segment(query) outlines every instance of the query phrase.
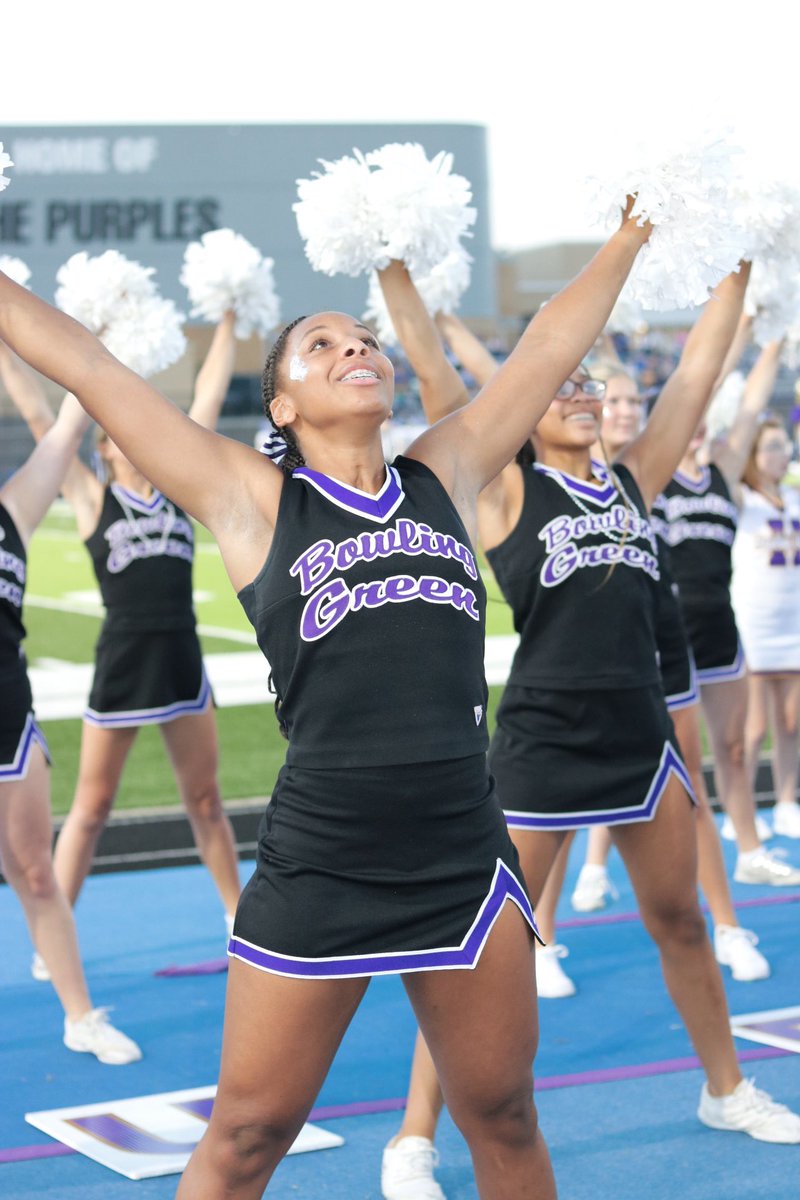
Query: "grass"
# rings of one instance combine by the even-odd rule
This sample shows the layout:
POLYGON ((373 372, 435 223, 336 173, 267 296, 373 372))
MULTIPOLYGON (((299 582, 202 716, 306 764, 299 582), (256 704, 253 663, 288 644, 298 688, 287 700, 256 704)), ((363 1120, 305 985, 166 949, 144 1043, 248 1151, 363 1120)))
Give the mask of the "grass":
MULTIPOLYGON (((28 633, 26 652, 31 665, 47 657, 73 663, 91 663, 101 622, 95 581, 88 554, 77 535, 71 513, 64 504, 56 504, 37 532, 30 546, 25 622, 28 633)), ((224 799, 233 800, 267 795, 285 755, 286 741, 280 736, 271 706, 257 705, 217 709, 216 713, 220 748, 220 783, 224 799)), ((253 633, 225 572, 219 552, 207 531, 198 525, 194 580, 198 623, 220 631, 229 630, 234 639, 253 633)), ((116 804, 118 809, 167 806, 178 802, 174 779, 158 729, 147 726, 140 731, 126 766, 116 804)), ((53 811, 60 815, 69 810, 77 777, 82 723, 78 719, 42 722, 55 763, 51 775, 53 811)), ((486 632, 492 636, 514 632, 510 614, 484 561, 480 563, 489 596, 486 632)), ((201 630, 200 638, 205 653, 252 652, 256 641, 230 640, 201 630)), ((502 688, 490 688, 489 728, 502 688)))

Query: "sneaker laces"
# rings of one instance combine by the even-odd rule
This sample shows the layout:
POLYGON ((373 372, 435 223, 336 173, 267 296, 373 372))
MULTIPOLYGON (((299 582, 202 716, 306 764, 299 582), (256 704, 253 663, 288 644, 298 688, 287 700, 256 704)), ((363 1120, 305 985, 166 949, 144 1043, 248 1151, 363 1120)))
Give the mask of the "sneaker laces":
POLYGON ((788 1107, 776 1101, 766 1092, 756 1087, 754 1078, 746 1079, 739 1085, 741 1092, 737 1099, 741 1099, 742 1103, 759 1123, 770 1120, 777 1115, 789 1113, 788 1107))
POLYGON ((402 1154, 403 1165, 408 1168, 408 1173, 415 1176, 430 1177, 434 1168, 439 1165, 439 1153, 435 1146, 416 1146, 412 1149, 404 1148, 402 1154))
POLYGON ((753 947, 759 944, 759 938, 754 931, 737 926, 721 926, 720 930, 724 939, 731 939, 740 942, 746 942, 753 947))

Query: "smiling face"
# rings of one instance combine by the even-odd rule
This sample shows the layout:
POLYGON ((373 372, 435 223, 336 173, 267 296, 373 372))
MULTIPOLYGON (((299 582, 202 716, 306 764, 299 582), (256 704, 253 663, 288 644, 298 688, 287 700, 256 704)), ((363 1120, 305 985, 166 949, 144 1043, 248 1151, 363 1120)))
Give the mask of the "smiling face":
POLYGON ((580 386, 591 378, 584 367, 580 367, 568 377, 577 387, 573 395, 566 399, 555 397, 538 423, 534 436, 534 444, 537 448, 546 447, 557 450, 588 450, 597 439, 602 411, 602 397, 586 395, 580 386))
POLYGON ((353 418, 373 420, 376 430, 389 414, 394 392, 394 375, 391 361, 381 352, 377 339, 370 329, 350 316, 335 312, 326 312, 303 319, 290 332, 278 364, 271 411, 277 426, 289 426, 295 434, 302 437, 304 431, 322 430, 353 418))
POLYGON ((768 418, 761 426, 753 450, 752 459, 759 478, 767 485, 775 486, 780 483, 787 471, 791 458, 792 446, 789 438, 780 422, 768 418))
POLYGON ((611 375, 606 382, 606 390, 603 400, 603 408, 601 432, 603 443, 609 455, 613 458, 641 432, 643 420, 643 401, 639 394, 635 381, 625 374, 611 375))

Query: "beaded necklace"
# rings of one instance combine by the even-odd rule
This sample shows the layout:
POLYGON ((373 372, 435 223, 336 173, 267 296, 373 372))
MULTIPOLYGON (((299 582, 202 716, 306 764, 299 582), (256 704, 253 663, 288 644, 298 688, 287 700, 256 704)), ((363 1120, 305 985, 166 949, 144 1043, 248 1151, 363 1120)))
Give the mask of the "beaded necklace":
MULTIPOLYGON (((622 500, 626 513, 626 522, 624 528, 618 533, 610 529, 603 530, 604 534, 612 541, 622 544, 629 537, 631 513, 639 513, 626 491, 619 476, 615 474, 612 479, 607 469, 600 464, 592 461, 593 474, 599 477, 601 483, 607 484, 611 483, 622 500)), ((547 474, 557 482, 584 515, 591 518, 597 516, 597 511, 589 509, 580 497, 570 486, 564 474, 556 468, 547 468, 547 474)))

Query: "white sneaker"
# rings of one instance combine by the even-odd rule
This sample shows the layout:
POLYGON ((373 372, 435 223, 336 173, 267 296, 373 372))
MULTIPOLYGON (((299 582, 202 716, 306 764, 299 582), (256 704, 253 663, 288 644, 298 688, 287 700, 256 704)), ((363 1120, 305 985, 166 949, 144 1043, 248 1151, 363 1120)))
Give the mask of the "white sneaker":
POLYGON ((381 1189, 384 1200, 445 1200, 444 1193, 434 1178, 433 1171, 439 1160, 438 1153, 430 1139, 417 1136, 406 1136, 385 1147, 382 1158, 381 1189))
POLYGON ((714 927, 714 951, 718 964, 731 967, 733 979, 741 981, 754 981, 767 978, 770 974, 770 965, 764 956, 755 949, 759 939, 752 931, 740 927, 719 924, 714 927))
POLYGON ((573 892, 571 896, 571 904, 574 910, 581 912, 595 911, 605 907, 607 897, 615 900, 619 898, 619 894, 609 878, 606 868, 592 864, 585 864, 581 869, 573 892))
POLYGON ((536 965, 536 974, 537 990, 539 998, 564 998, 575 994, 576 990, 575 984, 562 969, 559 960, 568 956, 568 948, 562 945, 555 944, 544 946, 537 946, 535 959, 536 965))
POLYGON ((31 975, 36 981, 49 982, 51 978, 49 970, 44 960, 40 954, 35 951, 31 961, 31 975))
POLYGON ((768 884, 776 886, 800 886, 800 870, 784 861, 782 851, 771 851, 762 847, 756 850, 738 855, 734 876, 735 881, 748 884, 768 884))
MULTIPOLYGON (((756 812, 755 820, 756 834, 762 842, 770 840, 773 835, 773 830, 765 819, 756 812)), ((723 821, 720 832, 721 837, 725 840, 735 842, 736 840, 736 835, 734 827, 730 817, 726 815, 723 821)))
POLYGON ((791 838, 800 838, 800 803, 777 803, 773 810, 773 825, 775 834, 791 838))
POLYGON ((100 1062, 110 1065, 123 1065, 142 1059, 142 1053, 137 1044, 109 1023, 107 1008, 95 1008, 77 1021, 64 1020, 64 1045, 71 1050, 94 1054, 100 1062))
POLYGON ((755 1139, 767 1142, 789 1144, 800 1144, 800 1117, 785 1106, 776 1102, 766 1093, 756 1088, 753 1080, 743 1079, 731 1094, 721 1097, 711 1097, 704 1083, 701 1094, 697 1117, 706 1125, 715 1129, 745 1132, 755 1139))

